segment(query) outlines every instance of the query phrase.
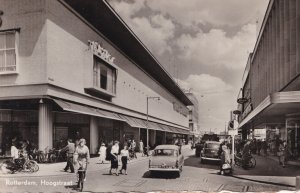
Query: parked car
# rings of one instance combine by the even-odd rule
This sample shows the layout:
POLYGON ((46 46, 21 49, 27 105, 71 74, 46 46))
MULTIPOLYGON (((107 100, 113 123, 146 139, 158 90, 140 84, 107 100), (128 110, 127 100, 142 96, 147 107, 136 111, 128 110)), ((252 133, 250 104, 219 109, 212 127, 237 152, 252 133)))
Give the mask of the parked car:
POLYGON ((165 171, 168 172, 176 172, 178 177, 179 177, 182 171, 184 163, 184 158, 180 151, 180 147, 179 147, 175 145, 158 145, 153 151, 149 161, 149 170, 152 175, 155 172, 165 171))
POLYGON ((207 160, 214 161, 220 161, 220 157, 219 157, 218 153, 220 146, 221 143, 217 141, 206 141, 204 144, 204 146, 200 154, 200 162, 203 163, 207 160))

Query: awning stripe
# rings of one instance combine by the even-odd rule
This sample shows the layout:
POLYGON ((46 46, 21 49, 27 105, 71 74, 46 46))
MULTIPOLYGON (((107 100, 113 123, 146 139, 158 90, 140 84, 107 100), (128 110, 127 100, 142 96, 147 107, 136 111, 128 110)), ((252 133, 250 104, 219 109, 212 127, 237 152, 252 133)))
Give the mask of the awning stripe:
POLYGON ((63 110, 72 112, 84 114, 94 116, 105 118, 122 121, 126 121, 125 120, 121 118, 118 114, 106 111, 99 109, 94 108, 76 104, 60 100, 54 99, 52 100, 63 109, 63 110))

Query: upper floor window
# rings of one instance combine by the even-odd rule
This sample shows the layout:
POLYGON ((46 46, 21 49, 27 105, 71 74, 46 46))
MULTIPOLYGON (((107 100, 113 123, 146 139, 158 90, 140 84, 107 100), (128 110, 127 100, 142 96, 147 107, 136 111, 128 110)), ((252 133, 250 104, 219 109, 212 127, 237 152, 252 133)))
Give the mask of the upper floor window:
POLYGON ((93 83, 94 87, 99 88, 102 90, 106 91, 108 94, 115 95, 116 91, 116 69, 102 61, 101 59, 95 56, 94 58, 93 75, 93 83))
POLYGON ((3 73, 17 72, 16 55, 16 35, 15 31, 7 31, 3 32, 0 32, 0 74, 3 73))

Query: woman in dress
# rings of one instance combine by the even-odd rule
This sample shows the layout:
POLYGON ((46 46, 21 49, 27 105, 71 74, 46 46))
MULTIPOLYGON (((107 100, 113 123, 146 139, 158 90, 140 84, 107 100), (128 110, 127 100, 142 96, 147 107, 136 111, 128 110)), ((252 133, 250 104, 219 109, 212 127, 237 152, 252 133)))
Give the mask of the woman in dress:
POLYGON ((113 146, 112 146, 110 154, 111 154, 111 163, 110 174, 112 174, 112 170, 114 169, 115 170, 115 174, 118 176, 119 175, 118 172, 118 162, 119 146, 119 142, 117 141, 115 141, 113 146))
MULTIPOLYGON (((84 170, 84 174, 86 178, 87 163, 88 165, 90 157, 89 148, 84 144, 86 144, 86 140, 82 138, 82 139, 79 140, 78 145, 75 150, 74 155, 74 165, 76 166, 77 170, 80 169, 84 170)), ((78 172, 77 173, 78 175, 78 172)))
POLYGON ((100 164, 103 164, 106 158, 106 148, 104 143, 102 143, 98 153, 100 154, 99 158, 100 164))

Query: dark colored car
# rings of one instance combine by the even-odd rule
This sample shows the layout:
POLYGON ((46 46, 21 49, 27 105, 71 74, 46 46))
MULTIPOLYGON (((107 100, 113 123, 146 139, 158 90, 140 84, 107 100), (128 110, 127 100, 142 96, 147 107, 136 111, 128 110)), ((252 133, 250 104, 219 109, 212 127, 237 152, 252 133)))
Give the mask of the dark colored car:
POLYGON ((200 162, 203 163, 208 160, 213 161, 220 161, 220 159, 218 153, 220 146, 220 142, 214 141, 206 141, 202 150, 200 154, 200 162))

